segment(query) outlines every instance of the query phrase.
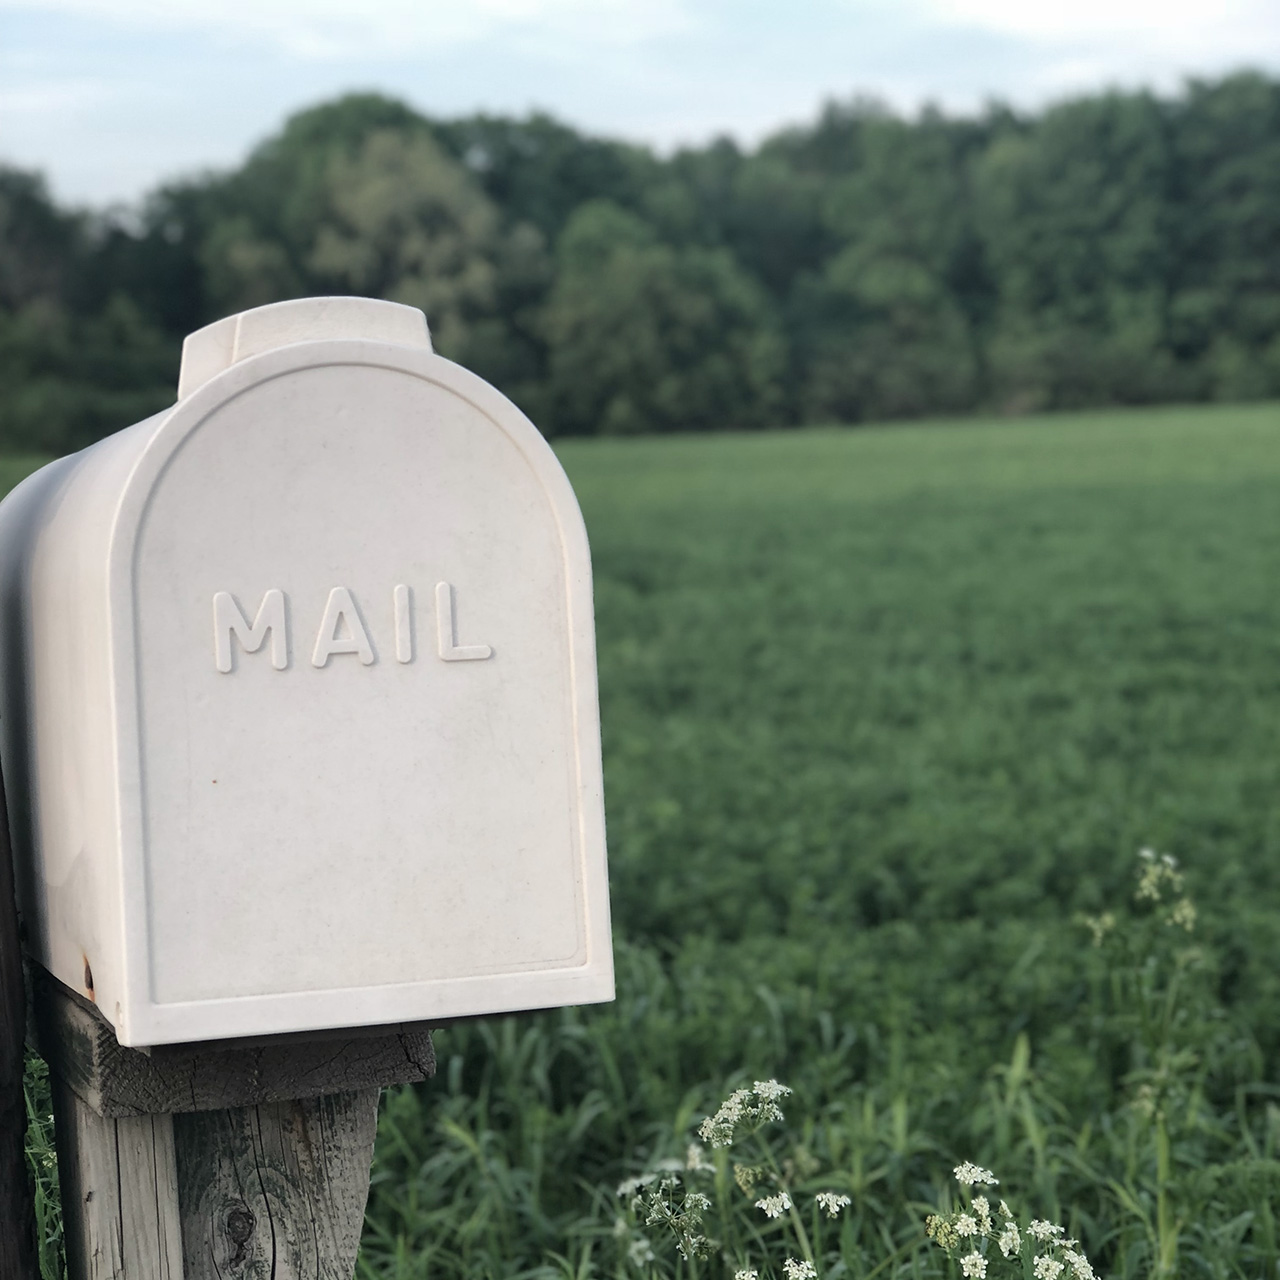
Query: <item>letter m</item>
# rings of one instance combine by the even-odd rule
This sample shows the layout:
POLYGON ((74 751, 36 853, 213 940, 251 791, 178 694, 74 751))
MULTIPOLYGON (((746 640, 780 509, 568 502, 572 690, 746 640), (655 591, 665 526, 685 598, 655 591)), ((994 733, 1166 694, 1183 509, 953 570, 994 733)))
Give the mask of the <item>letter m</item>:
POLYGON ((236 636, 245 652, 252 653, 261 648, 268 632, 271 632, 271 664, 275 670, 284 670, 288 662, 288 644, 284 595, 280 589, 268 589, 251 625, 230 593, 218 591, 214 597, 215 660, 218 671, 226 673, 233 671, 232 636, 236 636))

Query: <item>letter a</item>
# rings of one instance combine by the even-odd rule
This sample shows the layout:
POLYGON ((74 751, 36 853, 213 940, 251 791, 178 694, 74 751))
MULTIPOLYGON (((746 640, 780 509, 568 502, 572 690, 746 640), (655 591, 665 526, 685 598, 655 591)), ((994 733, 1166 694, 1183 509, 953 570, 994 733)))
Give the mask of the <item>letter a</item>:
POLYGON ((271 664, 277 671, 286 669, 288 661, 288 642, 284 594, 278 589, 269 589, 265 594, 252 624, 248 622, 232 595, 226 592, 216 592, 213 601, 215 632, 215 661, 218 672, 228 673, 233 671, 232 634, 236 636, 245 652, 252 653, 260 649, 269 630, 271 634, 271 664))
POLYGON ((312 656, 313 666, 323 668, 332 654, 356 653, 364 665, 371 665, 375 659, 373 649, 358 611, 349 591, 342 587, 335 587, 330 592, 312 656), (346 635, 341 636, 337 633, 345 622, 346 635))

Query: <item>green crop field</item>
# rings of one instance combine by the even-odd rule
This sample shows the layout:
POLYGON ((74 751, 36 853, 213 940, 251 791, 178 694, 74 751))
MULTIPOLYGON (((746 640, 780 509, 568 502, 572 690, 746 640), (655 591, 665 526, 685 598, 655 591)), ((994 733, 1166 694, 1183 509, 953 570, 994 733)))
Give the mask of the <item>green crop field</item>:
POLYGON ((1280 407, 1262 405, 748 435, 567 442, 557 448, 585 509, 595 568, 611 881, 620 973, 616 1005, 454 1025, 437 1033, 440 1073, 432 1086, 391 1092, 385 1102, 361 1268, 364 1278, 727 1275, 751 1261, 765 1277, 788 1224, 755 1214, 720 1162, 705 1230, 727 1246, 725 1258, 686 1264, 614 1187, 664 1159, 683 1161, 693 1128, 736 1085, 776 1077, 795 1090, 770 1141, 791 1188, 834 1187, 853 1202, 814 1250, 821 1277, 960 1274, 923 1234, 924 1215, 955 1196, 950 1167, 969 1158, 995 1171, 1012 1204, 1064 1224, 1106 1276, 1274 1276, 1280 1256, 1280 1088, 1280 407), (1193 928, 1171 877, 1160 902, 1134 903, 1141 846, 1176 856, 1198 914, 1193 928))

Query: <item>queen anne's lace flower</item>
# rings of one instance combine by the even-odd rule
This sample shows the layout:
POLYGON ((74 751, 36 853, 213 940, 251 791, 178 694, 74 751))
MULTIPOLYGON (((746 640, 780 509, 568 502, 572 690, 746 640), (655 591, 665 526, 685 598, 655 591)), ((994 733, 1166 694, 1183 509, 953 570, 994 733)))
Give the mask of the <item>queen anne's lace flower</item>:
POLYGON ((957 1234, 963 1238, 974 1236, 978 1230, 978 1224, 975 1218, 968 1214, 962 1212, 955 1220, 954 1227, 957 1234))
POLYGON ((787 1280, 816 1280, 817 1273, 812 1263, 806 1260, 799 1260, 791 1258, 787 1258, 784 1263, 784 1273, 787 1280))
POLYGON ((763 1198, 755 1202, 755 1207, 762 1209, 768 1218, 773 1219, 778 1218, 793 1206, 788 1194, 784 1191, 772 1196, 763 1198))
POLYGON ((1008 1222, 996 1241, 1004 1257, 1008 1257, 1019 1252, 1021 1247, 1021 1239, 1017 1226, 1012 1222, 1008 1222))
POLYGON ((627 1198, 635 1196, 642 1189, 657 1180, 657 1174, 652 1173, 627 1179, 617 1186, 617 1195, 621 1198, 627 1198))
POLYGON ((750 1090, 740 1089, 731 1094, 721 1105, 715 1115, 704 1120, 698 1128, 699 1136, 714 1147, 721 1147, 731 1145, 735 1126, 744 1115, 751 1098, 750 1090))
POLYGON ((734 1280, 759 1280, 759 1274, 757 1270, 753 1269, 740 1269, 735 1271, 734 1276, 734 1280))
POLYGON ((793 1092, 791 1088, 781 1084, 773 1079, 766 1081, 755 1081, 753 1087, 753 1091, 758 1099, 765 1101, 773 1101, 789 1095, 793 1092))
POLYGON ((1064 1234, 1062 1227, 1044 1220, 1033 1220, 1028 1227, 1028 1233, 1039 1242, 1046 1242, 1064 1234))
POLYGON ((846 1195, 841 1195, 828 1191, 818 1193, 815 1197, 815 1203, 831 1218, 836 1218, 843 1209, 851 1205, 851 1198, 846 1195))
POLYGON ((708 1257, 711 1250, 714 1246, 714 1242, 699 1234, 695 1234, 684 1238, 677 1242, 677 1250, 684 1259, 689 1260, 708 1257))
POLYGON ((960 1260, 963 1277, 971 1277, 981 1280, 986 1276, 987 1260, 976 1250, 960 1260))
POLYGON ((1035 1259, 1033 1266, 1033 1273, 1037 1280, 1055 1280, 1064 1269, 1063 1263, 1046 1255, 1041 1255, 1035 1259))
POLYGON ((636 1238, 630 1245, 628 1252, 629 1259, 636 1267, 643 1267, 655 1260, 655 1256, 652 1248, 648 1241, 642 1238, 636 1238))
POLYGON ((1095 1274, 1090 1263, 1085 1256, 1069 1247, 1064 1249, 1063 1255, 1067 1265, 1071 1268, 1076 1280, 1095 1280, 1095 1274))
POLYGON ((775 1080, 755 1082, 751 1089, 738 1089, 723 1102, 715 1115, 705 1119, 698 1128, 698 1135, 713 1147, 724 1147, 732 1145, 737 1125, 744 1120, 756 1125, 769 1121, 779 1121, 785 1118, 776 1100, 789 1094, 793 1091, 775 1080))
POLYGON ((967 1161, 953 1169, 954 1176, 961 1185, 998 1185, 998 1181, 990 1171, 967 1161))

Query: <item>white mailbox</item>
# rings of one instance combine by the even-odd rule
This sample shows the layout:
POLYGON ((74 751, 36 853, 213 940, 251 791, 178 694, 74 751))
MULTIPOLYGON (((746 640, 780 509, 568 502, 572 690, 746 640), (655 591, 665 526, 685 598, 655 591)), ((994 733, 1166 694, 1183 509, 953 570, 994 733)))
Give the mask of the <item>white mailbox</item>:
POLYGON ((64 984, 92 998, 128 1046, 418 1020, 606 1000, 613 997, 589 554, 584 526, 568 481, 542 436, 512 404, 478 377, 433 354, 423 313, 390 303, 337 297, 276 304, 226 319, 187 338, 176 406, 34 474, 1 504, 0 744, 29 951, 64 984))

